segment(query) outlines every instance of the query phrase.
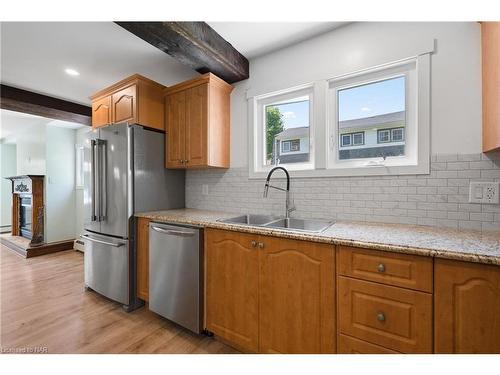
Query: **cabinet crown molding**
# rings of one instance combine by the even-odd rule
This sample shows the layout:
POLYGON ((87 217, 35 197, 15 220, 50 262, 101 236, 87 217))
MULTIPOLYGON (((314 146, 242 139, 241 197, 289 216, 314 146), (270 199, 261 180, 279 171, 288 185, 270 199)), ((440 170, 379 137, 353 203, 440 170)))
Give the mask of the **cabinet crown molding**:
POLYGON ((110 95, 126 86, 140 82, 154 86, 160 89, 164 89, 167 87, 163 85, 139 74, 134 74, 116 83, 101 90, 89 97, 92 101, 93 100, 99 99, 105 96, 110 95))
POLYGON ((178 84, 164 88, 163 92, 165 96, 173 94, 177 92, 181 91, 207 83, 218 86, 223 89, 229 93, 233 91, 233 86, 229 84, 223 80, 212 73, 207 73, 200 76, 190 80, 182 82, 178 84))

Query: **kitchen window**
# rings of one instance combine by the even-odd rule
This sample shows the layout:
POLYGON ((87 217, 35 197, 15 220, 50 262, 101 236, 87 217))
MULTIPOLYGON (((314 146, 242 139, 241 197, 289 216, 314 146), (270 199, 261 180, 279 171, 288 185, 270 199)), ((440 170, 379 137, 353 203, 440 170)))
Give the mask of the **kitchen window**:
POLYGON ((313 91, 311 86, 306 88, 294 89, 284 93, 279 93, 259 98, 256 102, 256 119, 254 133, 254 163, 256 171, 263 172, 270 170, 273 166, 284 165, 291 170, 305 170, 313 168, 312 143, 312 111, 313 91))
POLYGON ((249 107, 249 119, 253 127, 249 139, 249 172, 251 178, 263 178, 273 166, 283 165, 297 177, 391 175, 410 174, 428 174, 430 167, 430 53, 424 53, 418 56, 311 83, 291 89, 253 96, 248 91, 249 107))

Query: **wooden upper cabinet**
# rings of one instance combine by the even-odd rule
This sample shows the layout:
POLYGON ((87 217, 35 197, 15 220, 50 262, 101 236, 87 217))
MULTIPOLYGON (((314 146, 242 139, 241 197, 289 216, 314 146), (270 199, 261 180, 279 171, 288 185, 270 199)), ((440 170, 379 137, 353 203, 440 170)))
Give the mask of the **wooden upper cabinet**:
POLYGON ((135 74, 105 89, 100 91, 91 97, 92 101, 92 127, 98 127, 113 124, 125 123, 142 125, 149 128, 164 131, 165 113, 163 97, 163 91, 165 86, 139 75, 135 74))
POLYGON ((435 318, 434 326, 435 334, 435 352, 440 354, 449 353, 500 353, 500 267, 464 262, 436 259, 435 264, 435 318))
POLYGON ((260 284, 259 293, 260 353, 335 353, 335 251, 332 245, 264 236, 260 236, 260 284))
POLYGON ((166 125, 167 130, 166 145, 166 168, 229 168, 230 148, 230 94, 233 87, 209 72, 197 78, 165 89, 166 125), (183 100, 179 99, 180 92, 184 95, 183 100))
POLYGON ((166 154, 166 163, 169 168, 184 168, 185 153, 186 125, 186 113, 185 109, 186 103, 186 92, 181 91, 166 97, 165 105, 166 109, 166 139, 165 137, 166 146, 165 150, 166 154))
POLYGON ((111 123, 111 99, 110 95, 105 97, 101 98, 92 102, 92 127, 97 127, 105 125, 111 123))
POLYGON ((491 151, 500 149, 500 22, 483 22, 481 25, 482 51, 482 92, 483 114, 483 152, 491 151))
POLYGON ((138 87, 134 84, 130 86, 118 91, 112 95, 112 113, 113 123, 120 123, 124 122, 133 123, 137 123, 137 106, 136 87, 138 87))
POLYGON ((231 343, 240 349, 249 352, 258 352, 258 314, 259 252, 252 244, 256 236, 235 232, 212 229, 205 229, 205 287, 206 305, 205 309, 206 317, 205 323, 207 329, 219 337, 231 343))

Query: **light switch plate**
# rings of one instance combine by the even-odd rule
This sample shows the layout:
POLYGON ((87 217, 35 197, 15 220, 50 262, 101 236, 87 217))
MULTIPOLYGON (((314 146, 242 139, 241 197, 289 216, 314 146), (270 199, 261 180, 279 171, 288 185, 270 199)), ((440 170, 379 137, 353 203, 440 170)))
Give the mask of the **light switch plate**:
POLYGON ((499 204, 499 198, 500 182, 488 182, 470 181, 469 198, 469 203, 499 204))

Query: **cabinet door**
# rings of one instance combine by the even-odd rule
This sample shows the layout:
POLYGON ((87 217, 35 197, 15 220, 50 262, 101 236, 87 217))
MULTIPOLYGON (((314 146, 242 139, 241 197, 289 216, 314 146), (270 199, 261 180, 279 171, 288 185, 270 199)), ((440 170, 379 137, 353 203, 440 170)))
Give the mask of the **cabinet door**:
POLYGON ((260 251, 260 301, 259 305, 260 335, 260 353, 335 353, 335 253, 333 245, 261 236, 259 241, 265 246, 260 251))
POLYGON ((92 127, 96 128, 97 127, 103 126, 111 123, 111 96, 107 96, 100 99, 96 100, 92 102, 92 127))
POLYGON ((208 84, 204 84, 192 88, 186 91, 186 153, 187 167, 198 167, 207 166, 208 115, 208 84))
POLYGON ((500 353, 500 267, 437 259, 435 264, 435 353, 500 353))
POLYGON ((205 233, 206 307, 206 327, 216 335, 245 351, 252 352, 258 352, 258 283, 259 271, 258 267, 259 255, 257 248, 252 246, 252 241, 257 240, 257 236, 235 232, 207 229, 205 233))
POLYGON ((137 225, 136 247, 137 253, 137 297, 147 301, 149 300, 149 222, 150 220, 146 218, 137 218, 137 225))
POLYGON ((361 340, 348 336, 340 334, 338 344, 338 354, 399 354, 398 352, 361 340))
POLYGON ((186 91, 182 91, 166 96, 166 130, 167 130, 165 139, 166 145, 166 168, 184 168, 185 153, 186 119, 186 91))
POLYGON ((112 104, 113 112, 112 110, 113 123, 123 123, 121 122, 138 123, 136 116, 137 112, 136 91, 136 85, 134 84, 123 89, 117 92, 112 95, 112 104))

